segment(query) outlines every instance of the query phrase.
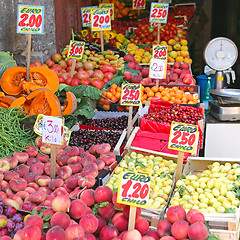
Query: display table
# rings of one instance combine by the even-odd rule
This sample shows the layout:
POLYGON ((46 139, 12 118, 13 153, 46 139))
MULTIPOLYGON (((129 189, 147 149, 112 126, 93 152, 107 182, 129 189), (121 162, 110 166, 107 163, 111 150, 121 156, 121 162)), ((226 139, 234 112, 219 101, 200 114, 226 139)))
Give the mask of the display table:
POLYGON ((233 122, 227 121, 229 122, 223 122, 218 120, 209 114, 206 115, 205 128, 205 141, 204 156, 207 157, 218 157, 235 158, 239 158, 240 160, 240 121, 233 122))

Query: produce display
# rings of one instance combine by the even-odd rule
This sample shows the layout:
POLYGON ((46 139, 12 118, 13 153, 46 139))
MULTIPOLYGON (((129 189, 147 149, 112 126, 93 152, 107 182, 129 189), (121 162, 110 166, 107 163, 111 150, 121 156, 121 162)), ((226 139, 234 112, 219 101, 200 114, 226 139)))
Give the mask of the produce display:
POLYGON ((156 208, 154 209, 161 210, 165 206, 172 188, 173 182, 173 175, 176 169, 177 165, 173 160, 166 160, 160 156, 149 155, 145 155, 135 152, 131 152, 131 154, 124 157, 124 158, 115 169, 113 174, 109 180, 107 181, 106 186, 108 186, 113 190, 119 188, 120 173, 122 169, 127 169, 133 171, 148 172, 151 176, 149 202, 149 207, 156 208))

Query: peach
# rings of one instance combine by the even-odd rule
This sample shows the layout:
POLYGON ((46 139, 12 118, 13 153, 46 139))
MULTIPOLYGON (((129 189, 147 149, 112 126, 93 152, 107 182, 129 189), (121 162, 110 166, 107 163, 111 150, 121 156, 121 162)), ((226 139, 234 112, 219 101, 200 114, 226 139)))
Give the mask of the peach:
POLYGON ((25 192, 27 192, 29 194, 36 192, 36 190, 34 188, 30 187, 27 186, 25 190, 25 192))
POLYGON ((70 223, 69 226, 76 225, 78 225, 78 223, 74 220, 70 219, 70 223))
POLYGON ((202 223, 201 222, 197 222, 193 224, 189 227, 188 232, 188 236, 190 240, 203 240, 207 239, 208 235, 208 230, 206 226, 202 223))
POLYGON ((170 75, 170 79, 173 83, 174 82, 178 79, 178 75, 175 73, 174 73, 170 75))
POLYGON ((115 209, 112 203, 107 203, 109 204, 105 207, 99 207, 98 210, 99 213, 103 218, 108 219, 112 218, 115 213, 115 209))
POLYGON ((83 204, 83 201, 79 199, 72 201, 70 207, 69 211, 69 215, 74 219, 78 220, 79 219, 83 216, 84 216, 86 210, 86 206, 87 205, 83 204))
POLYGON ((72 174, 72 169, 68 166, 64 166, 60 167, 57 171, 58 177, 64 180, 65 180, 71 176, 72 174))
POLYGON ((84 148, 79 148, 79 154, 80 158, 81 156, 85 151, 84 148))
POLYGON ((38 150, 35 146, 31 145, 27 147, 26 147, 25 151, 29 156, 30 157, 35 157, 37 155, 38 151, 38 150))
POLYGON ((80 199, 81 199, 85 202, 87 206, 91 206, 95 203, 94 194, 94 190, 92 189, 88 189, 84 191, 80 194, 80 199))
POLYGON ((95 162, 95 163, 97 166, 99 171, 103 169, 105 166, 105 162, 103 160, 99 159, 98 158, 95 162))
POLYGON ((58 226, 55 226, 51 228, 47 231, 46 238, 46 240, 67 240, 72 238, 67 238, 67 234, 65 233, 64 229, 58 226))
POLYGON ((204 225, 205 221, 205 218, 203 214, 199 212, 200 213, 196 213, 191 216, 189 220, 189 224, 191 225, 196 222, 202 222, 204 225))
MULTIPOLYGON (((67 193, 71 193, 72 192, 72 189, 69 188, 66 186, 66 183, 64 183, 64 185, 62 186, 67 191, 67 193)), ((65 181, 66 182, 66 181, 65 181)))
POLYGON ((8 157, 4 159, 8 161, 10 165, 10 169, 14 169, 18 164, 18 159, 12 157, 8 157))
POLYGON ((34 157, 30 157, 27 161, 27 165, 31 167, 34 163, 42 162, 40 160, 34 157))
POLYGON ((159 236, 157 232, 158 231, 153 230, 149 230, 146 235, 146 236, 150 236, 154 238, 155 240, 159 240, 159 236))
POLYGON ((188 234, 189 225, 188 224, 185 220, 179 220, 177 221, 172 225, 171 229, 171 233, 174 238, 178 239, 182 239, 187 238, 188 234))
POLYGON ((24 224, 25 226, 26 228, 26 226, 35 225, 38 227, 39 227, 40 230, 44 229, 43 228, 44 223, 42 219, 39 215, 31 215, 26 218, 28 219, 26 219, 24 224))
POLYGON ((25 152, 17 152, 13 153, 13 158, 17 159, 18 161, 18 163, 23 163, 27 162, 27 161, 29 157, 29 155, 25 152))
POLYGON ((16 194, 13 195, 9 197, 9 198, 15 201, 20 205, 18 206, 22 206, 23 202, 22 198, 20 196, 16 194))
POLYGON ((42 190, 46 192, 48 196, 49 195, 53 192, 49 189, 49 188, 45 186, 41 186, 38 190, 42 190))
POLYGON ((158 237, 169 236, 171 235, 171 229, 172 225, 169 221, 165 220, 163 220, 159 222, 157 226, 157 234, 160 236, 158 237))
POLYGON ((66 236, 66 240, 72 240, 76 238, 80 237, 80 238, 85 236, 85 233, 81 225, 75 224, 76 225, 71 225, 65 230, 66 236))
MULTIPOLYGON (((100 234, 100 238, 103 240, 110 240, 119 235, 119 233, 116 227, 115 226, 108 225, 104 226, 101 230, 100 234)), ((142 238, 138 239, 141 240, 141 239, 142 238)))
MULTIPOLYGON (((41 238, 41 230, 38 226, 34 225, 30 225, 25 227, 21 230, 22 232, 20 236, 22 237, 19 239, 30 240, 40 240, 41 238)), ((15 240, 15 235, 14 238, 15 240)))
POLYGON ((186 217, 186 213, 183 207, 181 206, 173 206, 169 208, 166 213, 167 218, 170 223, 173 223, 179 220, 184 220, 186 217))
POLYGON ((68 164, 73 164, 79 162, 80 164, 81 160, 81 157, 79 156, 74 156, 70 157, 67 163, 68 164))
POLYGON ((18 178, 19 176, 20 175, 16 172, 12 170, 5 172, 4 175, 3 174, 3 172, 1 172, 1 175, 4 176, 4 179, 7 181, 11 180, 13 178, 18 178))
POLYGON ((78 183, 79 177, 75 175, 73 175, 69 177, 66 181, 66 185, 68 188, 73 189, 77 187, 78 185, 78 183))
POLYGON ((41 136, 37 136, 35 140, 36 147, 37 145, 40 149, 40 147, 42 143, 42 137, 41 136))
POLYGON ((37 162, 39 163, 35 163, 31 165, 30 170, 32 172, 38 175, 42 175, 44 171, 44 164, 41 162, 37 162))
POLYGON ((54 198, 54 196, 50 195, 48 195, 46 199, 47 200, 45 200, 43 205, 47 207, 52 207, 52 202, 54 198))
POLYGON ((165 236, 161 238, 159 239, 161 240, 176 240, 174 237, 170 236, 165 236))
POLYGON ((173 65, 174 68, 179 69, 181 67, 181 63, 179 62, 174 62, 173 65))
POLYGON ((62 186, 63 186, 64 182, 62 179, 53 179, 48 183, 48 187, 52 190, 53 190, 62 186))
POLYGON ((137 230, 136 229, 128 231, 124 234, 123 239, 124 240, 128 240, 132 239, 137 240, 141 240, 142 238, 141 233, 137 230))
POLYGON ((51 195, 55 197, 61 195, 68 195, 68 194, 67 190, 63 187, 60 187, 56 189, 55 188, 54 193, 53 191, 51 195))
POLYGON ((9 164, 8 160, 2 159, 0 159, 0 170, 3 174, 4 173, 10 170, 10 162, 9 164))
POLYGON ((27 173, 29 172, 29 167, 24 164, 22 164, 18 165, 15 169, 15 171, 20 175, 18 176, 22 177, 27 173))
POLYGON ((82 163, 83 167, 90 163, 94 163, 96 161, 96 157, 94 155, 90 154, 86 155, 81 161, 81 165, 82 163))
POLYGON ((106 201, 111 202, 113 194, 113 193, 110 187, 106 186, 100 186, 98 187, 97 187, 94 193, 94 197, 96 202, 99 203, 104 202, 106 201))
POLYGON ((3 240, 12 240, 12 238, 8 236, 2 236, 0 239, 3 240))
POLYGON ((96 181, 96 180, 93 176, 89 175, 88 175, 84 177, 79 177, 78 179, 78 183, 79 187, 83 188, 85 187, 89 188, 93 187, 96 181))
POLYGON ((40 147, 40 151, 45 154, 48 154, 48 156, 51 152, 51 144, 47 143, 42 143, 40 147))
POLYGON ((141 217, 139 217, 135 222, 135 229, 139 231, 142 235, 146 234, 149 229, 149 224, 147 220, 141 217))
POLYGON ((111 240, 121 240, 122 238, 121 239, 118 235, 117 237, 115 237, 111 240))
POLYGON ((97 148, 101 145, 96 144, 94 145, 93 145, 89 148, 89 152, 90 154, 95 155, 96 153, 97 148))
POLYGON ((68 214, 64 212, 55 212, 50 221, 50 223, 51 227, 58 226, 59 226, 65 230, 69 225, 70 223, 70 218, 68 214))
MULTIPOLYGON (((42 217, 44 218, 49 215, 53 216, 54 212, 51 208, 46 208, 48 209, 43 210, 43 216, 42 217)), ((49 220, 50 222, 50 219, 49 220)), ((46 221, 46 220, 45 219, 45 221, 46 221)))
POLYGON ((36 156, 36 158, 40 160, 42 163, 47 163, 45 162, 49 161, 49 155, 45 154, 38 153, 36 156))
POLYGON ((60 154, 56 159, 56 160, 60 167, 61 166, 67 165, 68 161, 70 157, 66 154, 60 154))
POLYGON ((145 235, 145 236, 142 237, 142 240, 155 240, 153 237, 145 235))
POLYGON ((45 191, 41 190, 37 190, 37 191, 29 195, 29 200, 32 202, 36 203, 40 203, 44 201, 45 201, 45 200, 47 197, 47 193, 45 191))
POLYGON ((72 174, 75 174, 81 172, 82 168, 82 166, 80 162, 75 162, 77 163, 73 163, 68 165, 72 170, 72 174))
POLYGON ((0 199, 4 200, 7 199, 7 194, 5 192, 1 191, 0 192, 0 199))
POLYGON ((109 151, 110 152, 106 152, 100 155, 100 159, 104 161, 107 166, 108 164, 108 166, 112 164, 112 163, 116 161, 116 157, 114 153, 109 151))
POLYGON ((107 152, 109 152, 111 149, 111 145, 108 143, 102 143, 104 144, 100 144, 96 150, 96 153, 100 155, 101 154, 107 152))
POLYGON ((39 188, 39 185, 38 184, 34 182, 29 182, 31 183, 28 183, 27 187, 30 187, 36 190, 36 192, 39 188))
POLYGON ((6 193, 7 197, 9 197, 13 195, 13 192, 10 187, 3 187, 2 190, 3 191, 6 193))
POLYGON ((74 189, 69 195, 70 198, 72 199, 76 199, 77 198, 78 200, 79 196, 80 192, 81 194, 82 189, 79 188, 81 187, 78 187, 74 189))
POLYGON ((123 238, 127 231, 122 231, 124 232, 121 232, 119 236, 121 238, 119 239, 123 239, 123 238))
POLYGON ((121 212, 117 213, 113 216, 112 221, 113 225, 120 231, 124 231, 127 230, 128 226, 128 220, 124 217, 123 213, 119 213, 121 212))
MULTIPOLYGON (((131 206, 125 205, 124 204, 123 213, 125 218, 128 219, 129 219, 130 207, 131 206)), ((138 219, 140 217, 141 213, 141 209, 142 208, 138 207, 136 209, 136 219, 138 219)))
POLYGON ((11 189, 15 192, 22 191, 26 189, 27 185, 27 181, 25 179, 18 177, 17 178, 13 178, 9 181, 9 185, 11 189))
POLYGON ((74 146, 73 147, 69 146, 66 146, 64 149, 65 153, 69 156, 71 157, 76 156, 79 154, 79 150, 78 147, 74 146))
POLYGON ((35 181, 39 186, 44 187, 49 186, 47 185, 51 182, 51 178, 49 176, 43 175, 41 176, 37 176, 35 177, 35 181))
MULTIPOLYGON (((46 175, 50 176, 51 166, 50 160, 49 162, 45 163, 44 167, 44 171, 46 174, 46 175)), ((56 162, 56 173, 59 168, 60 168, 58 164, 56 162)))
POLYGON ((190 217, 196 213, 199 213, 200 211, 196 209, 192 209, 188 211, 186 215, 186 218, 189 223, 189 221, 190 217))
POLYGON ((63 149, 59 148, 57 148, 56 151, 56 157, 58 158, 61 154, 65 154, 65 151, 63 149))
POLYGON ((117 203, 117 192, 115 192, 112 197, 112 203, 114 204, 115 208, 119 209, 123 209, 124 205, 124 204, 117 203))
POLYGON ((9 198, 8 198, 4 200, 4 205, 8 206, 12 206, 16 208, 16 209, 20 209, 20 206, 16 201, 9 198))
POLYGON ((71 202, 68 196, 64 195, 59 195, 55 197, 52 202, 52 208, 54 212, 68 212, 71 205, 71 202))
POLYGON ((35 177, 38 176, 36 174, 32 172, 30 172, 26 173, 23 177, 28 183, 34 182, 35 181, 35 177))
POLYGON ((87 233, 86 235, 85 233, 85 238, 88 240, 96 240, 96 238, 93 234, 87 233))
POLYGON ((99 215, 96 215, 96 217, 98 221, 98 227, 96 231, 95 232, 96 234, 100 233, 101 229, 105 226, 107 225, 107 223, 105 219, 99 215))
POLYGON ((17 192, 15 196, 20 196, 22 200, 25 200, 28 195, 29 197, 29 193, 25 191, 27 190, 25 189, 26 190, 17 192))
POLYGON ((86 234, 87 233, 93 233, 97 230, 98 226, 98 220, 95 216, 91 214, 86 214, 88 215, 85 215, 81 218, 79 223, 83 228, 86 234))

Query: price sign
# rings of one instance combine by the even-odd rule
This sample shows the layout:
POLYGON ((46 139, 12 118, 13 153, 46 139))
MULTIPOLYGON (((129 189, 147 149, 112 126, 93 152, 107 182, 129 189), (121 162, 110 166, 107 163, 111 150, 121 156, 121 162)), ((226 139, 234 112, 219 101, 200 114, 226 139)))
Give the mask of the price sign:
POLYGON ((152 58, 150 64, 150 66, 149 77, 157 79, 162 79, 166 78, 167 61, 165 60, 152 58))
POLYGON ((42 138, 42 142, 58 145, 62 145, 63 143, 63 127, 64 123, 63 122, 63 118, 56 117, 50 116, 45 116, 44 114, 43 119, 43 129, 42 138))
POLYGON ((117 198, 117 202, 120 203, 127 205, 138 207, 145 208, 148 206, 149 193, 150 189, 150 178, 149 174, 145 173, 132 172, 127 170, 122 170, 120 178, 121 179, 120 184, 118 190, 117 198))
POLYGON ((187 124, 183 123, 176 122, 172 122, 171 127, 169 139, 168 148, 171 149, 185 152, 194 153, 198 137, 198 126, 196 125, 187 124))
POLYGON ((85 7, 81 8, 82 23, 82 27, 91 27, 91 11, 92 9, 96 9, 97 7, 98 6, 93 6, 91 7, 85 7))
POLYGON ((169 4, 163 3, 151 3, 151 7, 150 16, 149 22, 164 23, 168 22, 167 21, 168 11, 169 4))
POLYGON ((114 4, 112 3, 100 3, 99 6, 99 8, 107 8, 108 9, 109 7, 110 11, 110 19, 113 20, 114 20, 114 4))
POLYGON ((92 31, 104 31, 111 30, 110 12, 110 9, 106 9, 101 8, 97 9, 92 9, 91 12, 91 25, 92 31))
POLYGON ((81 59, 83 55, 85 44, 85 42, 75 41, 70 40, 69 48, 67 57, 70 58, 72 58, 81 59))
POLYGON ((165 60, 167 59, 167 46, 165 45, 154 45, 153 48, 153 58, 165 60))
POLYGON ((20 5, 18 5, 17 27, 17 33, 30 34, 43 34, 44 13, 44 7, 42 6, 21 5, 20 5))
POLYGON ((134 106, 138 106, 140 105, 141 95, 141 84, 138 84, 128 83, 126 84, 122 84, 121 101, 121 105, 134 106))
POLYGON ((133 0, 132 8, 135 9, 145 9, 145 0, 133 0))

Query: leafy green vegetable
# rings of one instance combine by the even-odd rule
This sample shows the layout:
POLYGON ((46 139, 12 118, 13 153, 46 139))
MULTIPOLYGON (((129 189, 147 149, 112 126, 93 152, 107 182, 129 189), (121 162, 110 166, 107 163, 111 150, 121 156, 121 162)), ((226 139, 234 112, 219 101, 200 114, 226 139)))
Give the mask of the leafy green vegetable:
POLYGON ((0 77, 1 79, 2 75, 6 69, 7 70, 9 68, 17 65, 15 61, 12 57, 9 52, 7 52, 1 51, 0 54, 0 77))
POLYGON ((139 75, 140 71, 138 70, 131 69, 131 68, 126 65, 128 64, 124 64, 124 72, 127 71, 128 71, 133 75, 139 75))
POLYGON ((111 87, 111 85, 115 83, 116 84, 119 86, 121 86, 122 82, 123 83, 128 81, 124 80, 124 76, 118 76, 116 77, 115 77, 110 81, 106 83, 103 87, 103 89, 107 89, 107 88, 111 87))

